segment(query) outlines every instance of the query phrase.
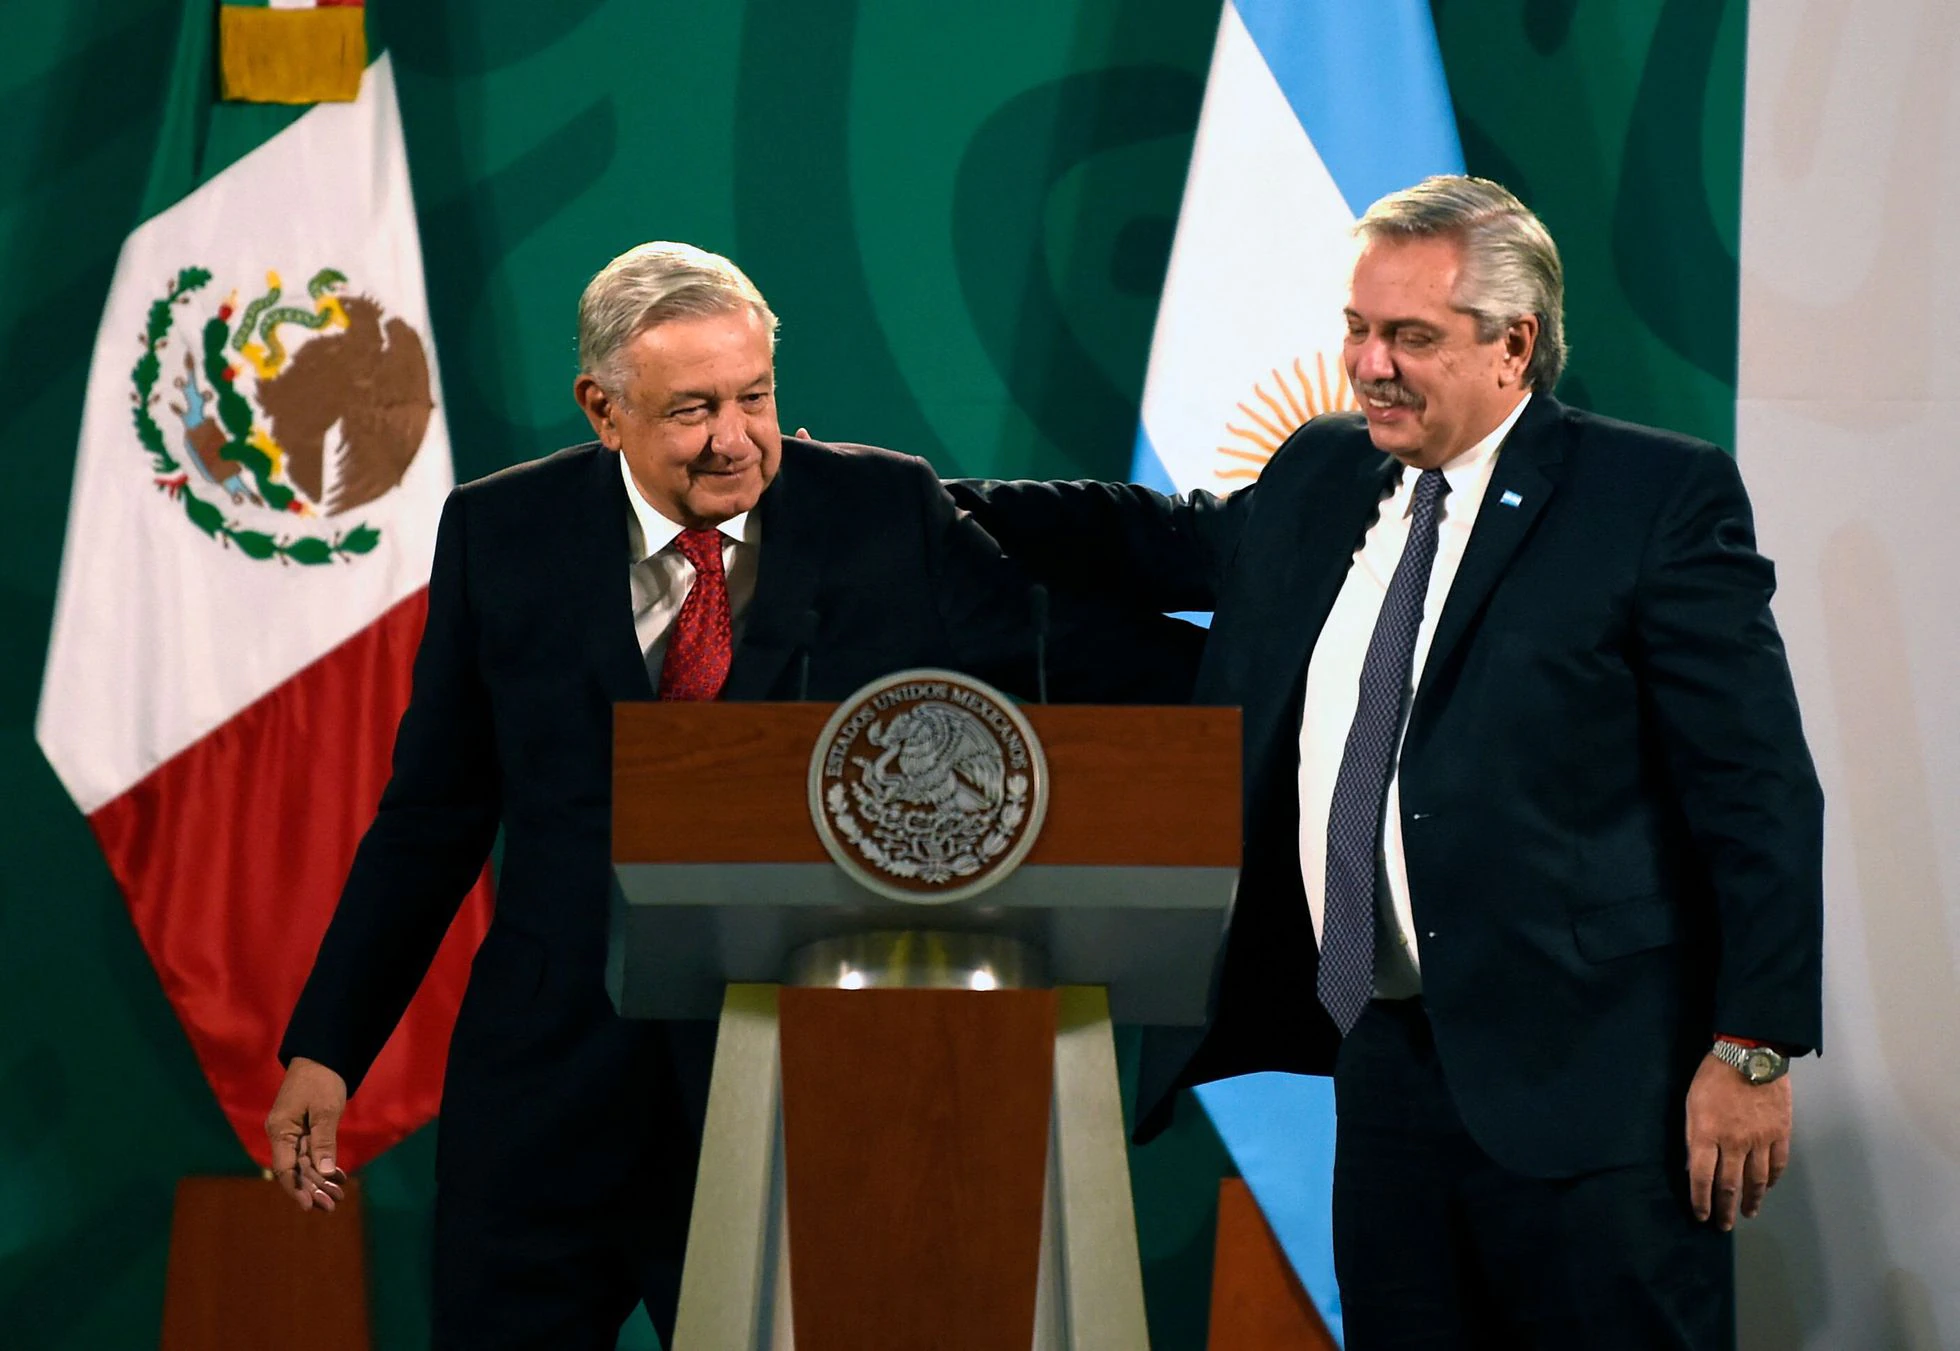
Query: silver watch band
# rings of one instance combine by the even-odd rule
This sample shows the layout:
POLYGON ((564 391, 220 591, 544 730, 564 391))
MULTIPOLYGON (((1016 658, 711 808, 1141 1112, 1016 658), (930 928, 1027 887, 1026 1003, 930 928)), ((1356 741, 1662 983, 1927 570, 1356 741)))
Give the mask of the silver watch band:
POLYGON ((1718 1038, 1711 1047, 1711 1054, 1733 1068, 1752 1084, 1766 1084, 1780 1078, 1789 1071, 1789 1058, 1773 1048, 1760 1046, 1752 1047, 1718 1038))

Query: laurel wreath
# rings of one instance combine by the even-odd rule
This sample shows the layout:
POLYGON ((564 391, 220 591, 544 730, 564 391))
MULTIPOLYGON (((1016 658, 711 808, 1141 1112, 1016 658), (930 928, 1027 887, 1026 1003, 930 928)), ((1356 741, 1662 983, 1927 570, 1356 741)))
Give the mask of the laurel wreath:
MULTIPOLYGON (((180 463, 170 455, 165 434, 151 411, 162 397, 154 391, 163 366, 158 352, 174 327, 175 309, 211 280, 211 271, 195 266, 180 270, 166 293, 150 304, 142 340, 143 354, 132 370, 134 423, 138 440, 151 457, 157 487, 182 504, 188 521, 206 535, 257 560, 277 557, 284 564, 315 566, 368 554, 378 545, 382 533, 365 523, 331 536, 298 534, 276 535, 229 521, 221 507, 196 494, 180 463)), ((248 441, 253 425, 251 405, 234 387, 232 371, 222 352, 230 330, 222 316, 208 319, 202 333, 203 372, 216 391, 219 420, 231 437, 221 452, 251 472, 264 502, 276 510, 289 510, 296 496, 273 478, 270 457, 248 441)))
POLYGON ((1025 775, 1011 775, 1004 784, 1006 795, 996 823, 974 847, 945 860, 926 854, 917 847, 916 832, 903 826, 904 809, 880 807, 861 784, 853 785, 858 807, 872 823, 869 832, 853 812, 844 784, 832 783, 825 796, 835 829, 874 867, 898 878, 917 879, 935 885, 973 875, 1008 848, 1014 832, 1025 818, 1029 780, 1025 775))

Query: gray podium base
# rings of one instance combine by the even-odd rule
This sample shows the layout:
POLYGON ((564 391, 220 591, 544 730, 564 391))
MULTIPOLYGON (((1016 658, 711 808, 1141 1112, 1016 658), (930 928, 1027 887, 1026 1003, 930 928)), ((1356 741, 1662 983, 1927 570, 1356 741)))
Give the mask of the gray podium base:
MULTIPOLYGON (((725 991, 680 1297, 674 1351, 793 1351, 781 1110, 777 985, 732 984, 725 991)), ((1069 986, 1059 990, 1053 1109, 1032 1351, 1147 1351, 1149 1342, 1108 995, 1099 987, 1069 986)))
POLYGON ((1024 866, 978 898, 947 907, 892 901, 873 896, 832 863, 721 865, 618 864, 607 984, 615 1006, 624 1018, 704 1019, 718 1016, 726 983, 781 980, 793 954, 818 942, 875 930, 940 930, 1016 940, 1041 953, 1050 983, 1108 987, 1114 1017, 1123 1024, 1199 1026, 1206 1021, 1206 997, 1237 875, 1235 868, 1024 866))

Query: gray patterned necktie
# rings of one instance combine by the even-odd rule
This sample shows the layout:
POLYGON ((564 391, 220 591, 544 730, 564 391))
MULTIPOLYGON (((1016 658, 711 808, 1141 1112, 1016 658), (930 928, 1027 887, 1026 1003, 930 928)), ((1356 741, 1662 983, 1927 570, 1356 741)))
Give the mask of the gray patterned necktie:
POLYGON ((1439 469, 1423 470, 1415 486, 1410 533, 1386 594, 1363 662, 1356 712, 1346 741, 1329 811, 1325 897, 1317 993, 1343 1035, 1352 1029, 1373 992, 1378 867, 1386 792, 1410 692, 1412 662, 1437 545, 1438 504, 1448 485, 1439 469))

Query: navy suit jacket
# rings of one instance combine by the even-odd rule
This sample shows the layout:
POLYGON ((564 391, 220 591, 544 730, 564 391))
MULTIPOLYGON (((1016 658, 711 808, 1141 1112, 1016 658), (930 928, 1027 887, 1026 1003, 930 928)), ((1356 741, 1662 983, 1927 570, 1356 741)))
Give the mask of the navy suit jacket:
MULTIPOLYGON (((1494 1159, 1525 1174, 1558 1176, 1678 1155, 1685 1087, 1717 1032, 1811 1049, 1821 1044, 1821 796, 1804 740, 1784 651, 1769 611, 1774 569, 1755 549, 1750 508, 1733 460, 1708 444, 1591 415, 1536 395, 1505 441, 1413 698, 1399 766, 1405 852, 1428 1012, 1446 1079, 1469 1131, 1494 1159)), ((1032 572, 1073 578, 1135 603, 1216 612, 1195 697, 1243 707, 1245 812, 1242 873, 1208 1034, 1180 1083, 1264 1069, 1330 1073, 1339 1036, 1316 998, 1317 951, 1303 891, 1298 848, 1297 748, 1306 666, 1357 547, 1399 465, 1375 449, 1359 414, 1312 420, 1278 451, 1256 484, 1226 498, 1168 499, 1138 487, 1100 484, 953 484, 954 494, 1032 572)))
MULTIPOLYGON (((606 994, 612 705, 653 696, 631 617, 626 489, 613 454, 590 443, 458 487, 444 507, 430 582, 428 618, 387 784, 280 1050, 324 1063, 357 1087, 418 986, 451 919, 502 831, 496 915, 473 966, 448 1059, 439 1175, 580 1196, 618 1187, 622 1151, 646 1149, 661 1070, 646 1027, 618 1019, 606 994)), ((727 700, 797 699, 807 669, 807 697, 832 701, 895 669, 950 666, 1026 695, 1034 683, 1028 582, 972 520, 959 512, 924 461, 875 449, 785 439, 779 474, 760 497, 761 565, 723 696, 727 700)), ((1188 696, 1202 634, 1151 613, 1089 612, 1056 595, 1049 678, 1058 699, 1180 702, 1188 696)), ((692 1155, 673 1163, 692 1177, 692 1155)))

